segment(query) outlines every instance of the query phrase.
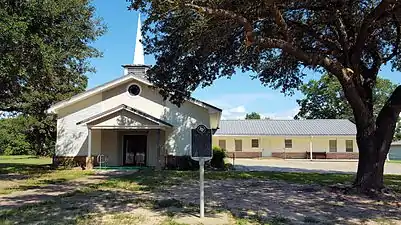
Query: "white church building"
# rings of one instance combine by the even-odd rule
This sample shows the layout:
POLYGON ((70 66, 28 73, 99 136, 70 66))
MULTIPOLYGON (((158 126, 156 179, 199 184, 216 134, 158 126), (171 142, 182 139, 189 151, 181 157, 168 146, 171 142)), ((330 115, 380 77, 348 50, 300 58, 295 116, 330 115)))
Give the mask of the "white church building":
POLYGON ((202 124, 212 129, 218 129, 222 112, 219 108, 193 98, 189 98, 179 107, 166 100, 159 94, 159 90, 153 87, 145 77, 146 70, 150 67, 144 64, 144 55, 141 41, 141 24, 139 17, 138 23, 134 59, 133 64, 123 65, 124 74, 119 78, 98 86, 53 105, 47 112, 57 114, 57 140, 54 160, 56 164, 64 160, 75 160, 91 169, 97 162, 98 155, 102 155, 107 159, 107 166, 142 166, 161 167, 166 163, 174 160, 180 156, 189 155, 191 146, 191 140, 190 136, 191 130, 202 124))

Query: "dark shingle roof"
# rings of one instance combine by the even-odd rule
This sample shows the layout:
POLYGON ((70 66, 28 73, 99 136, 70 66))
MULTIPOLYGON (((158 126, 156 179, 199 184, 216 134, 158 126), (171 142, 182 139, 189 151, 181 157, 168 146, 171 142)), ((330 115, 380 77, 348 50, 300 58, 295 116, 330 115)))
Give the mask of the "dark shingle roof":
POLYGON ((298 136, 309 136, 313 135, 318 136, 326 136, 333 135, 343 136, 356 135, 356 128, 355 124, 348 120, 344 119, 312 119, 308 120, 223 120, 220 122, 220 126, 215 135, 255 135, 298 136))

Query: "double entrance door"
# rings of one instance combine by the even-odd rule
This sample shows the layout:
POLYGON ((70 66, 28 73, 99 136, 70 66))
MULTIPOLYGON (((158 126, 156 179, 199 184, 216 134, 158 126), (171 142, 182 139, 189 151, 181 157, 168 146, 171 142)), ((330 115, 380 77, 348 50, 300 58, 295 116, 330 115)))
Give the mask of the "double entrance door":
POLYGON ((146 158, 147 140, 147 136, 145 135, 124 135, 123 141, 123 165, 128 166, 146 166, 146 158))

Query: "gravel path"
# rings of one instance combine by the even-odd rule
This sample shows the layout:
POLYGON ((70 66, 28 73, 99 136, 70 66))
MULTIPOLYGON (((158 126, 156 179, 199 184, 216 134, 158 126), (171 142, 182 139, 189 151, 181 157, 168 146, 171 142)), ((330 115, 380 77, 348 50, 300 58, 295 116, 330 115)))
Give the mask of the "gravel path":
MULTIPOLYGON (((228 180, 224 181, 206 181, 205 190, 206 205, 209 207, 216 207, 228 210, 235 215, 242 217, 255 216, 262 220, 274 217, 287 219, 294 224, 301 224, 313 222, 320 224, 363 224, 369 220, 373 225, 376 220, 384 219, 387 221, 392 221, 396 224, 401 224, 401 209, 397 203, 386 203, 370 200, 363 197, 344 195, 330 191, 318 185, 311 185, 291 184, 279 181, 241 180, 228 180)), ((198 203, 199 187, 197 183, 184 184, 165 189, 159 195, 166 197, 174 198, 189 203, 198 203)))

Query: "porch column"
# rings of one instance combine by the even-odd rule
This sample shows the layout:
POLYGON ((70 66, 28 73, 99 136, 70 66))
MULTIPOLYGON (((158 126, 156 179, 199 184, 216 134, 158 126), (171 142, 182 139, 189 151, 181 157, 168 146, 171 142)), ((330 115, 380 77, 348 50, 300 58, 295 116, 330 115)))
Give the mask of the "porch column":
POLYGON ((161 170, 160 152, 161 151, 160 144, 160 129, 158 129, 157 132, 157 139, 156 144, 157 142, 157 147, 156 152, 157 150, 156 157, 156 162, 157 160, 156 166, 156 170, 161 170))
POLYGON ((88 154, 86 158, 86 169, 93 169, 93 165, 92 148, 92 136, 91 129, 92 128, 88 127, 88 154))
POLYGON ((313 144, 312 139, 313 141, 313 136, 311 136, 310 139, 309 146, 310 156, 310 160, 312 160, 313 154, 313 144))

